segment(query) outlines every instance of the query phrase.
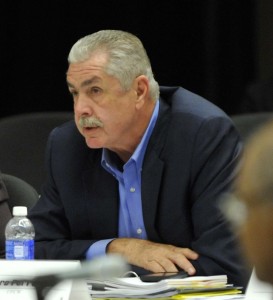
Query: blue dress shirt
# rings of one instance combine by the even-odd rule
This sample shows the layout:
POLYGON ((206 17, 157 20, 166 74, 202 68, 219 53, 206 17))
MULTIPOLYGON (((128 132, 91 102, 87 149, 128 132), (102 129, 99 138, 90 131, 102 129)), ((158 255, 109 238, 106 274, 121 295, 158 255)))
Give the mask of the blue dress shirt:
MULTIPOLYGON (((142 211, 141 190, 141 175, 143 159, 145 154, 146 148, 154 127, 158 116, 159 106, 159 101, 157 101, 156 105, 149 124, 139 144, 130 159, 122 167, 119 158, 112 152, 106 149, 103 149, 101 162, 102 166, 118 180, 119 184, 120 207, 119 212, 119 226, 118 237, 129 237, 134 238, 147 239, 147 236, 144 224, 142 211)), ((86 259, 91 259, 96 256, 105 254, 108 243, 114 239, 106 239, 95 242, 89 249, 86 254, 86 259)))

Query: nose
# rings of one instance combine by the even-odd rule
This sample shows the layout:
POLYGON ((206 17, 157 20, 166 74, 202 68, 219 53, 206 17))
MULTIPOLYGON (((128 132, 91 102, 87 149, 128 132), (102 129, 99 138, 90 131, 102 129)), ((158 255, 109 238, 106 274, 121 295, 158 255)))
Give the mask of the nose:
POLYGON ((87 98, 84 94, 80 93, 76 99, 74 99, 74 110, 75 114, 80 115, 92 115, 93 110, 92 109, 91 102, 90 104, 90 99, 87 98))

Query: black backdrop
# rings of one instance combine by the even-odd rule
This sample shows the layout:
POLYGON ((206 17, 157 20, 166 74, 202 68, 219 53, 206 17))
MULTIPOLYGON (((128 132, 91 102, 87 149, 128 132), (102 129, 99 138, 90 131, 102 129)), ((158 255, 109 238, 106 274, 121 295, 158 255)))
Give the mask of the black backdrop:
POLYGON ((101 29, 120 29, 129 31, 135 34, 142 40, 151 60, 156 79, 162 85, 179 85, 191 90, 209 99, 230 114, 236 113, 243 93, 247 84, 256 77, 256 9, 255 0, 138 0, 134 1, 124 0, 71 1, 67 0, 5 1, 0 3, 1 41, 0 45, 1 89, 1 102, 0 117, 24 112, 62 110, 72 110, 72 101, 67 91, 65 80, 65 74, 67 66, 67 55, 72 44, 82 36, 101 29))

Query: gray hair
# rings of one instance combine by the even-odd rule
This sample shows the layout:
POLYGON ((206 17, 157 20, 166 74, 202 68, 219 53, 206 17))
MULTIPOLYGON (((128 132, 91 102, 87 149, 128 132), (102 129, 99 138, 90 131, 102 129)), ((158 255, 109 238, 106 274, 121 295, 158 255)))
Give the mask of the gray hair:
POLYGON ((130 33, 118 30, 102 30, 86 36, 76 42, 72 47, 69 54, 68 59, 69 64, 81 62, 88 60, 92 55, 99 51, 104 52, 108 55, 108 60, 105 69, 106 73, 118 79, 123 89, 128 90, 136 76, 145 75, 148 79, 150 86, 150 96, 155 100, 157 100, 159 96, 159 86, 157 82, 154 78, 149 58, 143 45, 137 37, 130 33))

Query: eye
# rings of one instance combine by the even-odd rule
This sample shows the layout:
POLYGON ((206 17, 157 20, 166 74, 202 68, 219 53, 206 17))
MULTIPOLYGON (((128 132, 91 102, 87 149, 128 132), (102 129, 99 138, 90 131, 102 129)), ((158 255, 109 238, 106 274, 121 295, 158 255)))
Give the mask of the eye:
POLYGON ((74 90, 69 90, 69 92, 72 96, 74 99, 78 94, 78 92, 74 90))
POLYGON ((74 89, 70 88, 68 90, 71 95, 73 95, 76 91, 74 89))
POLYGON ((89 94, 94 95, 98 95, 102 93, 102 89, 98 87, 91 87, 89 90, 89 94))

